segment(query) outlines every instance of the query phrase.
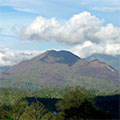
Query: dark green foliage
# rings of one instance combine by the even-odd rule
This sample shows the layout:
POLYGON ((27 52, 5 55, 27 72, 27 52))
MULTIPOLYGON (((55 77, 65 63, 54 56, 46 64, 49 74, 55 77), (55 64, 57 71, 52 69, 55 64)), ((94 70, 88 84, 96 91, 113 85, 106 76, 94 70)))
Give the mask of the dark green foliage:
POLYGON ((19 101, 13 105, 11 110, 10 111, 10 116, 15 120, 20 120, 20 118, 25 111, 25 110, 27 106, 27 102, 25 101, 20 101, 22 100, 19 101))
MULTIPOLYGON (((33 96, 40 98, 38 97, 43 98, 61 98, 64 94, 64 88, 41 88, 41 89, 33 91, 33 93, 32 91, 33 96)), ((32 95, 31 96, 32 98, 32 95)))
MULTIPOLYGON (((93 90, 89 91, 85 89, 78 86, 76 87, 71 87, 69 86, 64 89, 63 90, 62 94, 59 92, 53 92, 53 89, 34 91, 21 91, 17 89, 1 89, 0 92, 0 120, 75 120, 100 119, 104 119, 119 118, 119 107, 118 109, 119 103, 119 97, 118 95, 114 96, 112 95, 116 93, 111 93, 112 96, 109 96, 98 91, 93 90), (59 96, 59 99, 52 98, 53 95, 54 97, 54 93, 55 93, 55 96, 59 96), (97 95, 102 95, 102 94, 107 96, 99 96, 97 95), (42 96, 45 98, 41 98, 37 96, 42 96), (40 94, 40 91, 44 93, 40 94), (56 94, 61 94, 60 96, 56 94), (107 109, 108 110, 110 111, 108 113, 107 109), (49 93, 52 92, 52 94, 49 93), (55 106, 56 103, 56 108, 55 106)), ((117 93, 120 91, 116 91, 117 93)))
POLYGON ((46 113, 42 118, 42 120, 52 120, 53 116, 54 115, 50 112, 46 113))
POLYGON ((82 88, 78 87, 73 88, 69 87, 66 90, 66 92, 62 99, 62 100, 57 103, 57 107, 58 107, 60 112, 62 111, 65 113, 61 116, 63 116, 65 120, 80 120, 84 119, 82 120, 91 119, 109 119, 112 117, 109 114, 101 110, 96 107, 95 107, 93 99, 93 97, 90 93, 90 92, 82 88))
POLYGON ((25 97, 27 98, 23 99, 27 101, 29 105, 33 103, 38 101, 44 104, 44 105, 47 109, 48 111, 52 112, 56 111, 56 109, 55 104, 61 99, 51 98, 42 98, 36 97, 38 98, 34 97, 25 97))
POLYGON ((68 109, 74 106, 75 107, 79 106, 80 105, 86 100, 91 97, 93 96, 89 93, 91 92, 89 92, 85 89, 78 86, 74 88, 75 87, 68 87, 70 86, 66 87, 64 96, 63 97, 61 101, 57 103, 57 108, 58 106, 61 110, 68 109))
POLYGON ((111 116, 105 112, 103 112, 103 111, 96 108, 92 103, 88 101, 84 101, 80 106, 74 107, 69 108, 71 109, 66 109, 65 112, 65 117, 64 115, 65 119, 70 120, 68 119, 73 120, 71 119, 75 120, 86 119, 84 120, 89 119, 111 119, 111 116))
POLYGON ((103 109, 112 115, 112 117, 116 119, 120 119, 120 94, 116 95, 112 95, 106 96, 97 96, 95 99, 96 103, 96 107, 97 106, 102 109, 103 109))
POLYGON ((43 116, 47 113, 47 109, 45 107, 41 102, 37 101, 38 102, 34 102, 28 107, 26 109, 22 116, 22 118, 28 119, 28 118, 32 120, 38 120, 42 119, 43 116))
MULTIPOLYGON (((41 102, 37 101, 33 102, 30 104, 28 104, 28 102, 22 98, 24 97, 23 92, 22 90, 20 94, 20 91, 16 89, 16 91, 9 91, 12 89, 2 89, 0 92, 1 93, 2 93, 0 101, 0 120, 38 120, 44 116, 47 112, 47 110, 43 104, 41 102), (18 93, 19 97, 15 95, 18 93), (13 93, 15 94, 12 94, 13 93)), ((29 92, 24 93, 26 94, 29 92)))
POLYGON ((10 107, 8 106, 1 106, 0 109, 0 120, 12 119, 15 120, 38 120, 42 119, 43 116, 47 113, 48 113, 47 109, 45 107, 42 103, 38 101, 34 102, 30 105, 29 106, 27 101, 20 100, 20 102, 19 100, 16 104, 15 102, 14 105, 10 107))

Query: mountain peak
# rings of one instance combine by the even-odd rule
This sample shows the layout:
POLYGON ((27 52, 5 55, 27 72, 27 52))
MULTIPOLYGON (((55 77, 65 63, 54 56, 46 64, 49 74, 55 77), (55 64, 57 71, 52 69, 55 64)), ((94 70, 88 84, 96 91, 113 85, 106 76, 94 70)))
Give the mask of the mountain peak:
POLYGON ((23 89, 29 88, 30 89, 36 89, 52 87, 63 87, 66 85, 80 85, 87 88, 95 88, 99 90, 112 90, 110 91, 115 90, 119 88, 120 81, 119 78, 119 71, 116 70, 112 68, 108 65, 103 62, 101 62, 98 60, 90 61, 89 63, 86 59, 81 59, 77 56, 67 51, 61 51, 49 50, 51 51, 47 51, 40 55, 30 60, 26 61, 25 61, 14 66, 7 70, 7 71, 0 73, 0 87, 17 87, 23 89))
POLYGON ((120 56, 118 55, 112 56, 114 55, 102 54, 94 54, 86 58, 88 61, 92 61, 96 59, 98 59, 98 60, 103 62, 107 64, 120 71, 120 63, 119 65, 120 61, 119 63, 120 59, 120 56))
POLYGON ((66 64, 70 66, 72 65, 80 59, 81 58, 68 51, 60 50, 62 51, 51 50, 49 51, 45 51, 47 52, 43 53, 41 59, 40 57, 40 61, 47 63, 61 63, 66 64))

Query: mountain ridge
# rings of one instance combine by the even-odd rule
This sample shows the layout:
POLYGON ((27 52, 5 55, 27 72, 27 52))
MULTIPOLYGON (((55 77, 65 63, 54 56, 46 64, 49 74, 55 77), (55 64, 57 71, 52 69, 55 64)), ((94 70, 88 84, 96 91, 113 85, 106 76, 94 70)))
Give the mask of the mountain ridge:
POLYGON ((1 78, 0 83, 0 87, 8 87, 6 86, 13 87, 18 87, 24 89, 28 88, 29 89, 37 89, 47 87, 63 87, 67 85, 80 85, 89 89, 95 88, 100 90, 103 89, 107 89, 107 91, 115 90, 119 88, 119 86, 118 86, 120 82, 119 77, 119 71, 106 64, 105 63, 98 60, 90 61, 85 60, 80 58, 72 53, 67 51, 47 51, 40 55, 27 61, 24 61, 12 67, 6 71, 1 73, 0 78, 1 78))
POLYGON ((89 62, 90 61, 97 59, 107 64, 120 71, 120 55, 112 56, 114 55, 100 54, 94 54, 86 58, 89 62))

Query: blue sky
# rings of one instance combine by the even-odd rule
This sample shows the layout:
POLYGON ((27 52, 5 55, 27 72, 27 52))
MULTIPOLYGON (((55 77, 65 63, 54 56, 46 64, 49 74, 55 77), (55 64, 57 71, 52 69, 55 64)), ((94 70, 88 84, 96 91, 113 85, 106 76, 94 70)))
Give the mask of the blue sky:
MULTIPOLYGON (((120 4, 120 0, 34 0, 36 1, 28 0, 22 0, 24 2, 21 2, 21 0, 9 0, 5 1, 6 0, 1 0, 0 5, 0 28, 2 28, 3 29, 0 34, 0 48, 4 48, 2 46, 13 49, 22 49, 21 43, 22 44, 27 43, 32 47, 32 45, 34 50, 36 45, 36 49, 47 49, 47 47, 50 47, 50 45, 45 44, 41 43, 28 42, 19 40, 18 36, 17 35, 14 30, 12 30, 13 27, 17 27, 14 29, 18 30, 17 32, 25 26, 29 25, 37 16, 42 16, 46 18, 48 18, 55 17, 58 21, 62 22, 61 23, 66 21, 72 16, 75 14, 77 14, 84 11, 88 11, 92 14, 96 16, 101 19, 105 19, 105 23, 103 24, 111 23, 115 25, 116 26, 120 26, 120 9, 118 11, 117 8, 120 8, 120 4), (116 10, 111 11, 107 10, 103 12, 103 11, 94 10, 93 8, 105 8, 103 7, 112 8, 116 8, 116 10), (14 44, 14 48, 13 46, 12 44, 14 44), (20 44, 20 46, 17 45, 20 44), (43 44, 42 46, 40 45, 43 44)), ((56 47, 61 47, 55 43, 56 47)), ((51 48, 52 48, 53 43, 52 45, 51 43, 51 48)), ((30 48, 28 45, 28 49, 30 48)), ((23 48, 24 50, 24 45, 23 48)))
MULTIPOLYGON (((24 40, 20 39, 21 31, 25 28, 32 24, 39 15, 47 20, 48 19, 55 18, 57 22, 58 22, 63 25, 67 21, 74 15, 76 15, 86 11, 92 15, 90 16, 96 16, 96 18, 100 20, 104 19, 104 23, 103 21, 101 28, 103 26, 107 26, 107 24, 111 23, 114 27, 115 29, 120 28, 120 0, 0 0, 0 50, 7 48, 11 50, 23 50, 21 51, 28 50, 32 50, 41 51, 49 49, 67 49, 71 50, 75 51, 76 54, 78 54, 79 50, 76 50, 81 44, 68 44, 64 42, 58 42, 57 40, 53 41, 44 40, 42 41, 37 40, 37 42, 28 39, 24 39, 24 40), (74 50, 73 49, 74 47, 76 49, 74 50)), ((90 42, 91 41, 87 41, 82 43, 82 46, 83 46, 90 42)), ((115 44, 116 47, 119 43, 119 40, 117 40, 118 44, 115 44)), ((119 34, 119 29, 118 31, 116 34, 119 34)), ((119 53, 119 51, 117 48, 117 52, 119 53)), ((104 54, 104 51, 100 52, 104 54)), ((115 53, 116 55, 116 50, 113 54, 115 53)), ((102 43, 99 44, 105 45, 102 43)), ((111 55, 111 52, 107 52, 110 53, 111 55)), ((80 50, 82 49, 81 47, 80 50)))

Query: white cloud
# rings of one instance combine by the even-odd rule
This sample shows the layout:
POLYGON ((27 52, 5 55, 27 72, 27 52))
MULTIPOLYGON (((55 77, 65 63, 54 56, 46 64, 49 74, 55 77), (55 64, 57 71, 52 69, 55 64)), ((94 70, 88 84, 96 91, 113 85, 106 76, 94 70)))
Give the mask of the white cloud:
POLYGON ((14 7, 15 10, 23 12, 28 12, 32 13, 34 11, 31 9, 24 8, 18 7, 14 7))
POLYGON ((95 35, 100 41, 110 43, 120 43, 120 27, 114 27, 114 25, 112 24, 108 24, 105 26, 101 26, 100 30, 95 33, 95 35))
POLYGON ((94 43, 113 42, 120 42, 120 28, 118 27, 116 27, 112 24, 108 24, 105 26, 102 25, 103 21, 94 16, 93 16, 88 12, 82 12, 82 13, 72 16, 67 22, 62 25, 54 18, 50 19, 46 19, 42 17, 37 17, 32 23, 32 24, 25 28, 22 32, 21 37, 22 35, 21 39, 27 40, 40 41, 55 41, 66 44, 71 45, 76 44, 80 44, 85 42, 86 41, 90 41, 94 43))
POLYGON ((41 40, 39 41, 47 41, 52 40, 55 34, 56 34, 56 30, 58 30, 60 26, 60 25, 55 19, 55 18, 50 19, 48 20, 42 17, 37 17, 35 21, 33 21, 33 23, 28 27, 24 29, 22 35, 21 33, 22 39, 27 39, 37 41, 41 40))
POLYGON ((82 58, 84 58, 91 55, 95 53, 106 54, 115 55, 120 54, 120 44, 113 44, 115 43, 111 44, 106 44, 100 43, 102 44, 96 44, 89 41, 86 42, 80 45, 75 46, 70 49, 70 51, 79 56, 82 58))
POLYGON ((120 7, 116 8, 118 7, 93 7, 92 10, 94 10, 104 12, 116 12, 120 11, 120 7))
POLYGON ((14 50, 10 50, 7 48, 3 50, 0 50, 0 66, 11 66, 16 64, 24 60, 27 60, 32 58, 40 54, 42 52, 38 51, 22 51, 14 50))
POLYGON ((78 44, 89 40, 95 42, 99 42, 98 37, 94 35, 100 30, 100 26, 103 22, 103 20, 100 20, 94 16, 87 12, 83 12, 81 13, 73 16, 64 24, 63 25, 58 22, 55 18, 50 19, 46 19, 42 17, 37 17, 33 22, 33 23, 24 29, 21 35, 22 37, 22 39, 38 41, 55 41, 71 45, 74 44, 78 44))
POLYGON ((79 56, 84 57, 91 55, 93 53, 103 53, 117 55, 115 54, 120 54, 120 28, 118 27, 116 27, 112 24, 111 23, 104 26, 102 23, 105 21, 103 20, 101 20, 96 17, 97 16, 93 16, 88 12, 82 12, 82 13, 72 16, 68 21, 63 24, 59 23, 55 18, 50 19, 46 19, 42 17, 37 17, 32 23, 32 24, 27 27, 23 30, 21 35, 22 37, 22 39, 27 40, 40 41, 38 42, 45 41, 56 41, 63 44, 75 46, 71 49, 75 54, 76 52, 79 56))

